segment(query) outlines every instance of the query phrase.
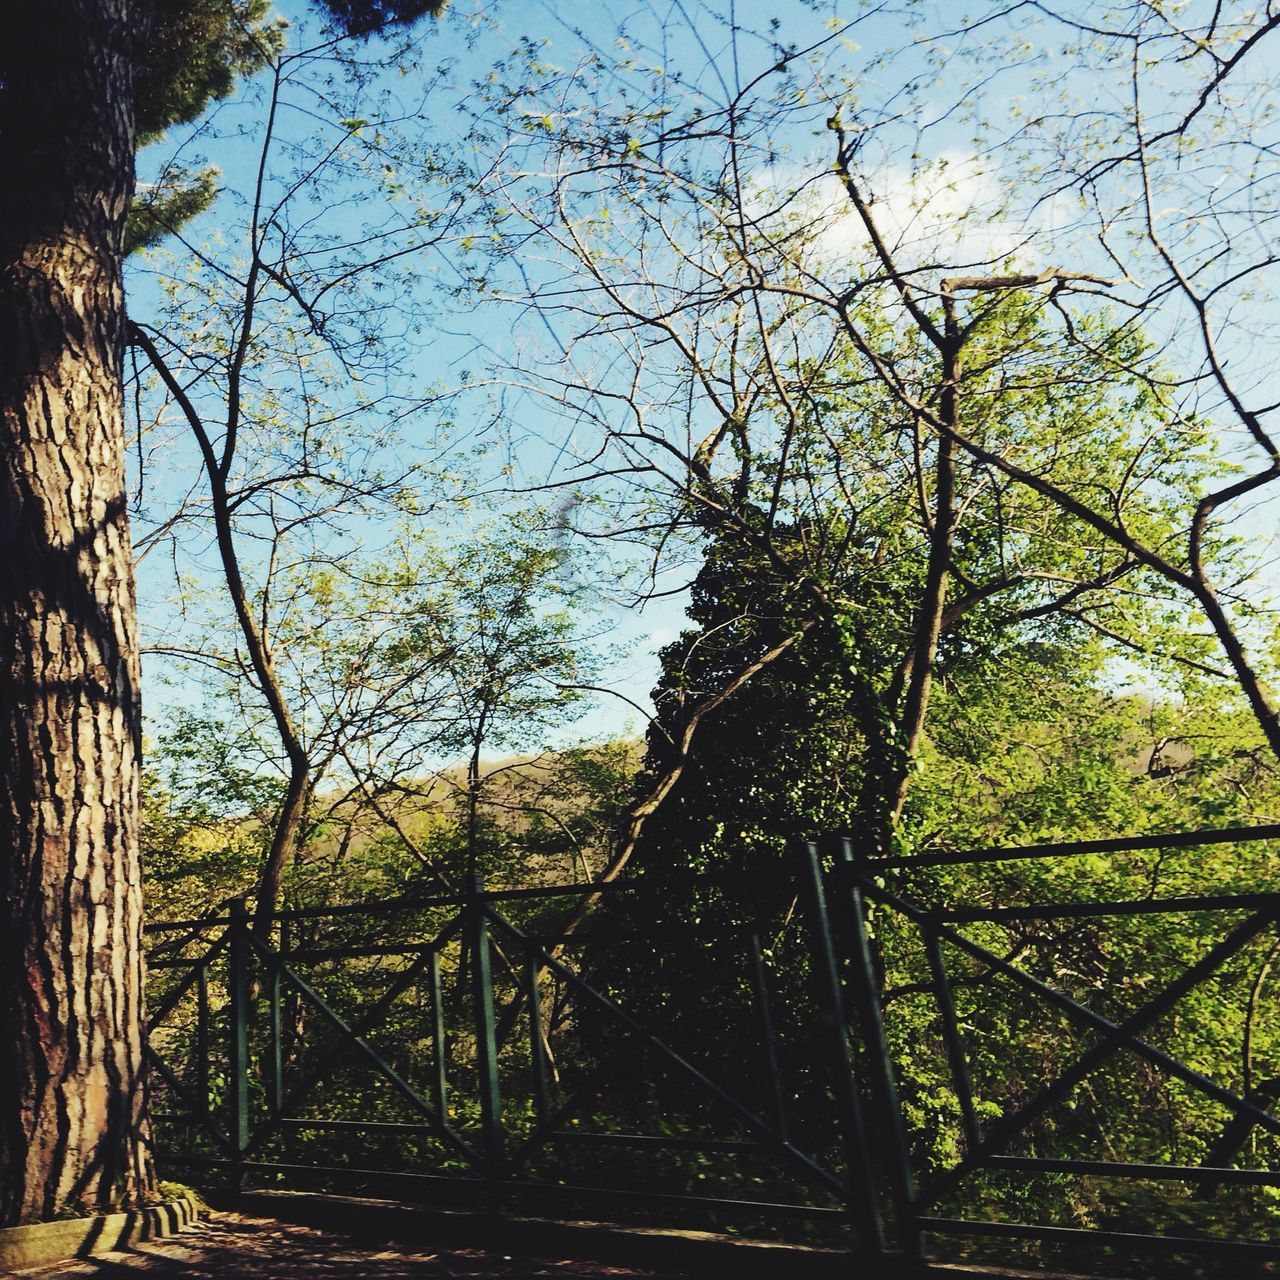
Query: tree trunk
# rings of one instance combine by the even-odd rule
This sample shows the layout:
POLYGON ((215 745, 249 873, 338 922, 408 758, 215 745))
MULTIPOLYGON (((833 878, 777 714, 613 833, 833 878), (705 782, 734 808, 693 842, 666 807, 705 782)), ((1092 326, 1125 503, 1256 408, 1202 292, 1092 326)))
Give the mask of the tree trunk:
POLYGON ((139 25, 130 0, 46 0, 6 5, 0 60, 0 656, 0 1172, 0 1225, 137 1203, 152 1183, 144 1094, 142 908, 138 844, 139 670, 124 470, 122 242, 133 172, 133 101, 129 41, 139 25))
MULTIPOLYGON (((929 552, 924 588, 920 600, 912 646, 904 664, 905 692, 900 717, 901 760, 889 817, 895 826, 902 816, 911 781, 912 769, 923 736, 932 688, 933 671, 943 624, 956 519, 955 443, 950 433, 938 436, 932 519, 926 507, 921 513, 929 534, 929 552)), ((945 321, 938 417, 949 430, 959 430, 961 351, 962 343, 950 292, 943 293, 945 321)))

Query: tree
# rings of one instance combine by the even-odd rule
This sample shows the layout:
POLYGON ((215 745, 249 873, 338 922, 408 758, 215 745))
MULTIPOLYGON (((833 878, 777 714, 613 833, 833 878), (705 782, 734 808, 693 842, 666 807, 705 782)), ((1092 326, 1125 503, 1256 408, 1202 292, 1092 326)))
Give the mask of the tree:
MULTIPOLYGON (((255 617, 268 619, 279 697, 287 704, 310 769, 280 882, 292 901, 400 892, 415 886, 457 893, 473 871, 517 883, 553 840, 526 841, 521 828, 539 817, 570 838, 577 809, 574 760, 559 761, 547 738, 569 725, 586 704, 578 685, 590 674, 595 640, 566 580, 565 552, 528 512, 472 534, 465 542, 407 529, 376 550, 323 559, 282 550, 251 605, 255 617), (389 882, 362 883, 355 850, 378 845, 400 869, 389 882), (333 885, 321 884, 331 854, 333 885)), ((184 697, 170 709, 150 762, 160 784, 152 819, 158 832, 176 828, 179 848, 165 850, 149 837, 157 875, 182 879, 183 848, 199 865, 202 844, 225 850, 237 873, 208 891, 219 897, 247 889, 278 840, 281 801, 291 782, 290 758, 281 745, 270 706, 244 665, 216 588, 207 617, 189 599, 185 644, 172 650, 184 697), (183 837, 183 817, 204 834, 196 842, 183 837), (221 779, 216 798, 207 794, 209 777, 221 779)))
MULTIPOLYGON (((715 529, 692 589, 689 630, 665 650, 639 795, 675 774, 675 782, 645 826, 631 857, 632 871, 690 906, 708 929, 732 934, 765 905, 792 894, 796 844, 821 832, 846 832, 860 849, 894 846, 908 852, 935 838, 911 797, 922 752, 938 757, 929 729, 937 684, 945 687, 944 715, 977 705, 998 709, 1000 725, 1035 725, 1045 713, 1039 694, 1046 683, 1086 704, 1104 699, 1108 648, 1150 630, 1160 616, 1158 597, 1125 560, 1102 554, 1058 508, 920 440, 875 385, 857 385, 838 364, 808 373, 808 428, 796 431, 788 453, 803 483, 787 487, 775 521, 755 512, 749 527, 768 531, 768 543, 753 544, 734 525, 715 529), (774 658, 700 726, 693 750, 680 762, 675 747, 688 714, 770 652, 774 658), (819 613, 798 584, 803 574, 819 582, 831 609, 819 613), (818 441, 828 451, 827 474, 817 479, 818 441), (931 678, 912 691, 912 675, 922 664, 931 678), (939 582, 939 542, 947 573, 939 582)), ((971 431, 984 440, 1016 440, 1028 456, 1052 441, 1057 455, 1048 472, 1073 489, 1108 483, 1154 421, 1098 367, 1060 365, 1033 306, 1009 297, 970 347, 965 417, 971 431), (1042 424, 1046 403, 1054 406, 1053 436, 1042 424)), ((1171 537, 1188 501, 1181 492, 1166 503, 1132 499, 1125 517, 1171 537)), ((1144 670, 1187 670, 1200 641, 1166 626, 1159 654, 1144 654, 1144 670)), ((1193 450, 1152 460, 1172 487, 1175 471, 1190 485, 1202 464, 1193 450)), ((658 947, 671 971, 694 964, 702 945, 686 937, 658 947)), ((756 460, 766 492, 772 475, 763 450, 756 460)))
POLYGON ((355 47, 303 20, 268 52, 260 82, 173 146, 178 158, 195 145, 219 146, 221 130, 254 153, 243 184, 228 184, 217 219, 183 226, 163 250, 146 254, 134 264, 149 307, 135 307, 130 333, 135 359, 130 404, 137 409, 139 556, 172 566, 173 615, 160 620, 150 651, 161 655, 182 644, 184 597, 192 581, 204 582, 204 556, 215 551, 245 681, 269 711, 288 774, 255 893, 255 919, 262 930, 278 902, 286 867, 305 839, 308 800, 329 764, 289 697, 287 591, 303 563, 344 576, 342 563, 381 521, 402 517, 421 529, 423 511, 446 515, 463 504, 466 486, 440 463, 461 430, 447 416, 427 313, 432 286, 430 257, 447 253, 473 203, 468 170, 437 123, 451 68, 418 55, 402 41, 355 47), (179 458, 186 484, 174 484, 172 463, 179 458))
MULTIPOLYGON (((815 403, 833 404, 837 368, 848 386, 878 385, 881 420, 905 420, 925 459, 911 545, 938 550, 923 574, 899 574, 916 609, 910 667, 921 696, 900 702, 899 723, 929 763, 924 794, 906 792, 902 844, 1122 833, 1164 819, 1175 828, 1258 813, 1213 793, 1276 754, 1273 626, 1265 575, 1242 573, 1241 529, 1264 546, 1275 519, 1242 508, 1275 481, 1273 346, 1249 333, 1275 316, 1255 298, 1276 267, 1271 222, 1276 92, 1260 52, 1275 23, 1270 11, 1134 4, 1095 43, 1084 27, 1116 21, 1102 6, 1074 6, 1058 17, 1094 62, 1078 107, 1044 82, 1016 106, 982 100, 980 76, 1008 79, 1003 40, 966 81, 962 55, 1012 15, 1011 46, 1049 6, 987 6, 972 31, 947 30, 945 10, 905 5, 932 30, 893 49, 853 60, 839 39, 863 40, 856 23, 811 45, 743 27, 723 11, 706 21, 699 46, 728 52, 678 76, 633 20, 621 68, 589 53, 541 98, 524 78, 509 126, 526 150, 503 189, 556 265, 539 279, 563 357, 558 367, 522 362, 520 376, 573 401, 607 463, 583 448, 574 480, 624 476, 634 520, 586 533, 645 535, 667 556, 683 531, 716 525, 711 567, 736 559, 769 584, 752 599, 746 573, 713 621, 743 639, 737 654, 714 654, 711 626, 689 638, 667 665, 673 714, 655 732, 658 784, 684 766, 663 804, 675 803, 664 853, 689 861, 681 836, 693 815, 702 850, 729 859, 775 815, 749 792, 796 786, 802 696, 823 703, 789 668, 821 624, 780 651, 764 634, 788 621, 783 587, 790 514, 773 523, 770 489, 815 403), (1250 705, 1256 728, 1222 770, 1189 770, 1204 792, 1175 804, 1116 751, 1142 728, 1142 703, 1065 681, 1057 716, 1037 724, 1037 706, 1005 702, 998 679, 1022 677, 1031 664, 973 672, 937 694, 949 657, 941 628, 949 605, 1010 577, 964 560, 985 547, 1006 570, 1043 569, 1023 553, 1024 519, 999 517, 1006 500, 1034 510, 1066 551, 1083 551, 1103 577, 1076 573, 1037 602, 1018 595, 1034 583, 1002 588, 1011 600, 1070 638, 1069 657, 1084 652, 1089 629, 1119 653, 1155 654, 1165 686, 1198 694, 1192 675, 1241 696, 1156 706, 1151 719, 1197 725, 1199 709, 1250 705), (1083 359, 1117 394, 1105 421, 1143 423, 1109 444, 1063 411, 1052 378, 1040 379, 1038 409, 1001 433, 998 397, 1028 382, 1013 305, 1032 317, 1060 369, 1083 359), (919 539, 918 530, 967 506, 945 497, 958 467, 986 477, 996 503, 974 527, 919 539), (975 162, 1009 160, 969 217, 930 216, 930 198, 961 204, 957 134, 975 162), (738 683, 701 726, 693 753, 665 741, 679 705, 705 706, 738 683), (719 812, 698 812, 700 751, 729 775, 719 812), (787 761, 769 781, 735 770, 731 750, 747 742, 787 761), (594 90, 609 124, 563 104, 594 90), (981 331, 992 323, 1015 341, 983 353, 981 331), (902 90, 879 100, 850 67, 902 90), (1046 208, 1064 189, 1082 194, 1082 207, 1046 208), (1173 68, 1201 67, 1168 94, 1173 68), (1188 444, 1213 461, 1183 469, 1188 444), (1154 606, 1130 614, 1131 590, 1154 606)), ((1180 920, 1134 929, 1106 950, 1099 925, 992 929, 999 952, 1089 1000, 1131 1001, 1211 945, 1212 926, 1180 920)), ((875 922, 915 1134, 931 1158, 949 1137, 930 1064, 943 1056, 927 1018, 929 973, 881 915, 875 922)), ((984 1059, 988 1115, 1007 1111, 1025 1079, 1045 1079, 1071 1042, 990 993, 978 966, 965 966, 963 1016, 984 1059)), ((1163 1136, 1158 1153, 1205 1159, 1211 1118, 1162 1136, 1149 1102, 1177 1093, 1124 1065, 1033 1153, 1098 1158, 1096 1117, 1126 1115, 1125 1144, 1163 1136)), ((1253 1010, 1275 953, 1263 950, 1241 965, 1246 1000, 1187 1012, 1172 1048, 1256 1088, 1253 1010)), ((839 452, 841 414, 829 413, 805 480, 845 492, 845 528, 874 510, 887 469, 873 448, 861 470, 839 452)), ((1037 900, 1058 902, 1093 878, 1131 898, 1179 883, 1157 855, 1132 866, 1097 864, 1039 882, 1037 900)), ((1012 874, 960 879, 929 868, 897 877, 925 902, 1006 902, 1012 874)), ((883 640, 886 594, 829 592, 849 609, 855 636, 883 640)), ((1242 851, 1217 868, 1236 886, 1266 886, 1265 856, 1242 851)), ((1065 71, 1041 41, 1030 45, 1048 83, 1065 71)), ((1112 1207, 1092 1204, 1093 1221, 1117 1222, 1112 1207)))
MULTIPOLYGON (((0 708, 4 753, 0 774, 0 910, 0 1013, 8 1030, 0 1054, 0 1223, 14 1223, 70 1210, 136 1204, 151 1186, 144 1103, 142 1024, 141 887, 137 856, 139 713, 135 603, 124 484, 123 359, 126 321, 120 275, 137 137, 200 111, 255 54, 243 47, 241 19, 254 11, 217 0, 160 8, 120 0, 62 0, 8 14, 0 67, 0 332, 7 354, 0 384, 4 509, 0 554, 0 635, 6 678, 0 708)), ((341 5, 335 19, 356 30, 420 15, 428 5, 341 5)))
MULTIPOLYGON (((1142 301, 1110 295, 1109 275, 1144 197, 1122 217, 1093 184, 1098 214, 1068 228, 1079 269, 1060 268, 1042 207, 1052 197, 1039 118, 998 142, 979 110, 994 70, 1037 18, 994 11, 957 34, 906 13, 919 38, 899 46, 876 6, 856 6, 810 40, 710 9, 684 14, 691 47, 726 51, 671 74, 670 36, 648 11, 627 19, 618 61, 587 48, 578 64, 550 73, 534 50, 491 90, 506 158, 494 177, 522 248, 533 234, 551 265, 510 295, 513 306, 541 308, 559 343, 544 362, 520 359, 516 379, 574 406, 584 447, 562 483, 609 485, 624 516, 609 527, 583 525, 586 536, 648 538, 661 565, 702 535, 739 540, 745 562, 766 568, 809 604, 794 616, 841 635, 851 690, 874 668, 883 615, 835 592, 811 553, 784 550, 774 532, 797 526, 818 495, 842 508, 845 530, 862 530, 886 487, 918 494, 899 514, 927 549, 918 576, 902 575, 913 613, 892 681, 864 691, 864 736, 885 818, 870 842, 884 844, 905 802, 945 630, 964 613, 990 605, 1015 617, 1059 616, 1133 653, 1154 651, 1239 686, 1277 748, 1266 680, 1268 632, 1259 587, 1245 588, 1234 503, 1270 482, 1275 469, 1256 411, 1244 410, 1203 332, 1203 368, 1187 369, 1185 345, 1167 343, 1168 300, 1206 303, 1208 285, 1188 300, 1172 267, 1142 301), (867 437, 841 428, 860 400, 901 428, 897 448, 858 457, 867 437), (975 152, 1010 162, 1004 182, 955 152, 957 119, 973 130, 975 152), (1257 472, 1238 478, 1231 416, 1263 452, 1257 472), (907 63, 889 100, 867 99, 858 77, 907 63), (1087 386, 1098 391, 1098 415, 1081 418, 1077 400, 1087 386), (1087 250, 1082 230, 1101 231, 1112 258, 1087 250), (1189 603, 1206 635, 1173 624, 1189 603), (1000 420, 1010 393, 1018 395, 1017 430, 1000 420), (1194 394, 1203 384, 1219 388, 1220 404, 1194 394), (955 105, 936 112, 939 83, 955 105)), ((797 630, 684 709, 713 711, 800 638, 797 630)), ((1218 265, 1210 195, 1196 229, 1198 264, 1215 291, 1245 288, 1218 265)), ((1224 77, 1247 24, 1212 26, 1224 77)), ((1165 177, 1171 192, 1185 144, 1168 135, 1165 177)), ((1157 6, 1132 12, 1176 45, 1157 6)), ((639 818, 671 780, 668 771, 636 811, 639 818)), ((1125 151, 1100 167, 1141 166, 1125 151)), ((1124 142, 1126 114, 1106 117, 1124 142)), ((689 754, 683 745, 667 754, 675 769, 689 754)), ((1065 118, 1088 131, 1084 107, 1065 118)))
POLYGON ((0 879, 4 1045, 0 1052, 0 1223, 48 1216, 64 1208, 136 1201, 152 1181, 145 1144, 142 1063, 141 887, 136 858, 138 675, 132 578, 124 496, 122 372, 124 313, 119 268, 132 173, 133 116, 126 5, 64 5, 13 16, 0 69, 0 123, 6 166, 0 188, 0 334, 7 351, 0 392, 5 465, 0 625, 4 654, 2 808, 0 879))

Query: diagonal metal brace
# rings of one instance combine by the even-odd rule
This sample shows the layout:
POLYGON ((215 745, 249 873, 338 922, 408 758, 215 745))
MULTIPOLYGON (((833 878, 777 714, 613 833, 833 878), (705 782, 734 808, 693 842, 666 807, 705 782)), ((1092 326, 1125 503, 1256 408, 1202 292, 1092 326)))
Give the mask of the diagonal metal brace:
MULTIPOLYGON (((353 1027, 331 1008, 319 993, 255 935, 249 934, 250 943, 266 963, 288 982, 344 1037, 345 1042, 318 1066, 304 1083, 294 1089, 283 1110, 288 1111, 310 1091, 347 1050, 354 1049, 367 1059, 412 1106, 440 1128, 440 1132, 467 1160, 476 1161, 478 1157, 474 1150, 449 1127, 433 1106, 392 1068, 362 1036, 377 1023, 391 1002, 417 978, 441 940, 437 940, 423 949, 418 957, 397 979, 374 1007, 353 1027)), ((274 1129, 274 1117, 267 1120, 253 1137, 243 1153, 247 1156, 257 1150, 274 1129)))
POLYGON ((919 1204, 935 1203, 970 1172, 982 1166, 985 1158, 1001 1150, 1031 1121, 1067 1096, 1088 1074, 1119 1049, 1127 1048, 1241 1115, 1247 1115, 1269 1132, 1280 1134, 1280 1118, 1239 1096, 1140 1038, 1136 1033, 1166 1013, 1178 1000, 1280 917, 1280 907, 1250 916, 1150 1002, 1118 1024, 1028 974, 951 927, 937 924, 928 912, 865 880, 864 892, 894 908, 923 927, 935 928, 938 936, 1102 1032, 1104 1038, 1015 1113, 991 1128, 981 1144, 919 1199, 919 1204))

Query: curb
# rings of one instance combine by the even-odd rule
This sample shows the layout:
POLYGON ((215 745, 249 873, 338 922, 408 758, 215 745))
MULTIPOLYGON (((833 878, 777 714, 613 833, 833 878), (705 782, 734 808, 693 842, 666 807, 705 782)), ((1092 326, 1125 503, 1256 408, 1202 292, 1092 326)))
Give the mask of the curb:
POLYGON ((532 1256, 547 1254, 603 1263, 618 1263, 700 1273, 777 1280, 777 1276, 847 1280, 850 1255, 845 1251, 741 1239, 702 1231, 672 1230, 451 1210, 387 1200, 287 1191, 246 1191, 218 1203, 218 1207, 337 1232, 355 1239, 383 1242, 388 1238, 421 1240, 458 1247, 499 1248, 532 1256))
POLYGON ((673 1230, 527 1217, 505 1216, 430 1207, 389 1200, 279 1190, 243 1191, 221 1199, 216 1207, 339 1233, 383 1245, 390 1237, 466 1247, 503 1247, 536 1256, 546 1254, 602 1263, 637 1265, 700 1274, 776 1280, 780 1276, 819 1280, 848 1280, 851 1275, 863 1280, 1091 1280, 1084 1276, 894 1258, 870 1259, 843 1250, 738 1238, 703 1231, 673 1230))
POLYGON ((169 1237, 194 1222, 200 1216, 195 1201, 184 1197, 138 1210, 100 1215, 94 1217, 51 1221, 0 1229, 0 1276, 27 1269, 127 1248, 137 1243, 169 1237))

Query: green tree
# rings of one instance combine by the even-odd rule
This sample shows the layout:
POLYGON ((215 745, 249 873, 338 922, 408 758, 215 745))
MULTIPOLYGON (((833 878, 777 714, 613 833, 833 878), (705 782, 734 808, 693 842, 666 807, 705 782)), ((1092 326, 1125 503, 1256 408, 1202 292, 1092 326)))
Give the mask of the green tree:
MULTIPOLYGON (((251 609, 270 624, 279 694, 287 703, 310 768, 281 875, 284 889, 315 901, 401 891, 417 885, 453 892, 476 870, 515 883, 549 854, 547 834, 532 842, 521 829, 544 820, 567 837, 595 794, 587 761, 559 760, 549 741, 586 708, 579 686, 593 673, 597 638, 577 598, 564 551, 528 512, 458 541, 407 528, 377 551, 326 558, 282 553, 251 609), (361 852, 375 849, 384 866, 361 882, 361 852)), ((278 842, 280 799, 292 783, 291 757, 282 748, 269 706, 240 660, 216 588, 209 593, 212 610, 197 623, 192 599, 178 673, 181 693, 156 741, 151 764, 171 801, 154 810, 159 834, 178 823, 181 848, 159 852, 157 836, 147 840, 166 876, 180 871, 184 851, 255 848, 260 859, 278 842), (226 780, 215 801, 208 795, 210 777, 226 780), (201 833, 195 844, 182 832, 183 821, 201 833)), ((245 893, 255 869, 241 858, 239 876, 210 893, 245 893)))
MULTIPOLYGON (((386 536, 382 524, 423 509, 447 511, 464 497, 465 481, 449 474, 435 458, 461 430, 448 416, 439 384, 422 380, 420 360, 429 344, 430 254, 449 242, 470 200, 465 167, 433 124, 449 74, 397 41, 353 48, 303 20, 268 55, 258 84, 227 109, 238 144, 255 149, 247 181, 227 189, 217 227, 199 222, 135 264, 152 306, 133 315, 138 500, 134 515, 141 553, 173 570, 168 583, 154 570, 145 585, 172 593, 176 626, 157 610, 153 653, 180 645, 182 597, 208 582, 207 546, 214 544, 228 610, 222 621, 237 630, 249 686, 268 709, 288 772, 255 895, 260 927, 278 903, 283 876, 304 835, 309 798, 325 768, 284 671, 289 628, 281 624, 293 587, 282 580, 305 561, 322 575, 363 541, 386 536), (415 84, 414 105, 403 101, 404 84, 415 84)), ((196 136, 217 147, 215 120, 196 136)), ((180 136, 175 149, 182 156, 192 139, 180 136)))
MULTIPOLYGON (((759 762, 744 752, 744 777, 756 763, 777 800, 778 833, 794 836, 837 825, 869 847, 887 847, 906 804, 936 680, 982 680, 1028 647, 1079 655, 1071 661, 1095 672, 1097 643, 1168 670, 1208 673, 1203 638, 1172 622, 1167 593, 1130 558, 1115 554, 1058 505, 919 435, 919 423, 836 362, 801 368, 804 404, 776 451, 762 444, 753 457, 752 496, 728 512, 721 485, 701 517, 709 532, 707 561, 694 585, 693 630, 665 654, 657 720, 650 734, 646 784, 700 793, 698 753, 678 749, 690 717, 729 687, 741 672, 769 660, 733 700, 718 706, 699 732, 761 745, 759 762), (798 779, 820 777, 832 770, 821 798, 798 779), (797 769, 795 790, 786 783, 786 759, 797 769), (732 704, 741 698, 748 721, 738 722, 732 704), (758 732, 745 728, 757 714, 764 717, 758 732)), ((1087 360, 1063 360, 1039 307, 1008 295, 970 332, 964 372, 949 391, 973 436, 994 447, 1014 439, 1028 464, 1066 490, 1113 486, 1126 521, 1156 538, 1171 536, 1192 505, 1189 495, 1210 464, 1194 431, 1169 448, 1152 446, 1161 400, 1111 372, 1143 349, 1131 336, 1087 360)), ((750 811, 745 795, 724 806, 725 813, 750 811)))
MULTIPOLYGON (((555 268, 512 279, 511 301, 526 308, 530 291, 563 340, 542 368, 517 355, 521 375, 571 407, 580 424, 579 473, 608 488, 621 518, 586 530, 593 536, 651 534, 656 562, 669 567, 705 534, 736 537, 761 565, 779 565, 771 527, 805 525, 807 505, 820 502, 858 529, 889 493, 919 492, 910 520, 912 637, 881 697, 895 730, 877 767, 887 820, 905 804, 949 612, 1005 597, 1007 612, 1057 611, 1141 654, 1176 634, 1181 656, 1239 684, 1275 746, 1264 578, 1247 575, 1233 520, 1276 476, 1262 372, 1232 377, 1215 343, 1229 334, 1242 369, 1266 360, 1239 321, 1274 264, 1256 235, 1226 236, 1215 185, 1188 178, 1189 125, 1218 119, 1243 172, 1271 171, 1245 157, 1273 125, 1273 79, 1242 70, 1276 25, 1253 13, 1222 23, 1202 5, 1186 30, 1142 0, 1125 8, 1137 34, 1101 15, 1096 28, 1054 11, 986 11, 955 58, 930 6, 902 7, 914 40, 898 46, 871 6, 850 5, 826 29, 765 27, 713 6, 679 16, 693 47, 725 51, 677 78, 662 70, 673 37, 650 10, 627 17, 619 60, 595 50, 557 70, 532 45, 491 79, 496 182, 522 249, 533 235, 555 268), (1022 70, 1045 25, 1078 47, 1054 46, 1053 71, 1013 74, 1014 135, 993 140, 1007 60, 1022 70), (1103 144, 1087 105, 1105 63, 1146 106, 1099 113, 1103 144), (1128 39, 1186 53, 1203 70, 1178 83, 1155 60, 1119 65, 1128 39), (1070 179, 1088 211, 1077 220, 1062 207, 1048 140, 1082 159, 1070 179), (898 426, 893 436, 843 431, 838 401, 898 426), (1041 113, 1057 73, 1079 92, 1058 128, 1041 113), (902 69, 891 107, 865 96, 887 65, 902 69), (1116 261, 1135 263, 1131 277, 1163 281, 1130 293, 1113 278, 1116 261), (1188 611, 1211 639, 1162 622, 1188 611), (1163 602, 1127 624, 1125 598, 1163 602), (1199 213, 1158 232, 1186 196, 1199 213), (1131 400, 1144 426, 1118 434, 1131 400), (953 107, 936 112, 935 84, 946 85, 953 107), (973 502, 989 495, 975 535, 973 502), (567 100, 592 102, 592 110, 561 111, 567 100), (1173 126, 1149 133, 1149 116, 1173 126)), ((849 626, 850 672, 867 667, 857 630, 876 635, 880 615, 827 598, 821 569, 794 576, 813 625, 849 626)), ((1195 151, 1232 191, 1246 191, 1218 152, 1195 151)), ((1241 193, 1237 227, 1257 229, 1241 193)), ((759 675, 741 667, 742 690, 759 675)))

